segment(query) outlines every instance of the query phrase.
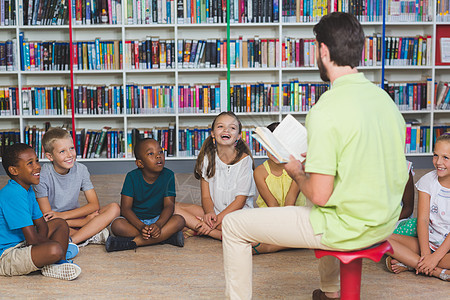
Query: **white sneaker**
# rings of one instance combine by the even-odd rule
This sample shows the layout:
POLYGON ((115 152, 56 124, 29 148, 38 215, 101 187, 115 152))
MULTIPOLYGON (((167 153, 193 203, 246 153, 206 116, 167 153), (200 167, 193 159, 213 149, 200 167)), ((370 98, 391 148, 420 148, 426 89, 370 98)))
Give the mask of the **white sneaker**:
POLYGON ((109 232, 107 228, 104 228, 104 229, 90 238, 85 241, 86 242, 81 243, 77 246, 82 247, 83 247, 89 244, 105 244, 106 241, 109 236, 109 232))
POLYGON ((54 264, 44 266, 41 270, 42 275, 48 277, 66 280, 73 280, 77 278, 79 276, 81 272, 81 268, 77 265, 66 260, 62 260, 54 264))

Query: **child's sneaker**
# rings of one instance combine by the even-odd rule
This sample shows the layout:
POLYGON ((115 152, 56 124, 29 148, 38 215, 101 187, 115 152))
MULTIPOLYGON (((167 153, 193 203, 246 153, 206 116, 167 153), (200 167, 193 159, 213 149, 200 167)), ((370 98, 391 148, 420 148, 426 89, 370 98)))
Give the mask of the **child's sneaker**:
POLYGON ((77 246, 83 247, 89 244, 105 244, 105 243, 109 236, 109 232, 107 228, 104 228, 103 230, 93 236, 82 243, 81 243, 77 246))
POLYGON ((42 267, 41 272, 43 276, 66 280, 73 280, 79 276, 81 272, 81 268, 77 265, 66 260, 62 260, 58 262, 53 264, 42 267))
POLYGON ((107 252, 119 251, 126 250, 136 249, 137 247, 136 243, 133 241, 134 237, 132 237, 131 237, 109 236, 105 244, 105 248, 107 252))
POLYGON ((71 242, 69 242, 66 254, 66 260, 73 259, 79 252, 79 247, 75 244, 71 242))
POLYGON ((166 240, 161 243, 164 244, 170 244, 176 246, 183 247, 184 245, 184 236, 182 231, 178 231, 166 240))

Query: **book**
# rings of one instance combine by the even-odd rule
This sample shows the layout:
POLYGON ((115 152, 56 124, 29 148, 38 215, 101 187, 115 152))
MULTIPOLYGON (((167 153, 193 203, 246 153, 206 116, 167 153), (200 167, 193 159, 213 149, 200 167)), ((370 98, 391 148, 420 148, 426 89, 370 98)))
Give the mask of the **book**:
POLYGON ((109 130, 112 128, 108 126, 104 126, 101 131, 98 143, 94 153, 94 158, 99 158, 101 153, 101 151, 103 147, 108 130, 109 130))
POLYGON ((306 159, 301 154, 307 152, 307 133, 306 128, 291 115, 289 113, 281 122, 272 133, 267 127, 257 127, 252 135, 257 141, 281 163, 288 163, 290 155, 292 155, 298 160, 303 161, 306 159))

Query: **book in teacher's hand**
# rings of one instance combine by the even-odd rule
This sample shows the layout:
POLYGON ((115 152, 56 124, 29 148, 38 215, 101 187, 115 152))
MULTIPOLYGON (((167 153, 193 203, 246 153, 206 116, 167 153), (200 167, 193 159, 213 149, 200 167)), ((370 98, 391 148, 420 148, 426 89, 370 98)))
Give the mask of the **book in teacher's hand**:
POLYGON ((290 155, 292 155, 298 160, 303 162, 306 159, 300 154, 307 152, 307 132, 305 127, 290 114, 283 119, 272 133, 267 127, 257 127, 254 134, 252 136, 269 152, 281 163, 288 163, 290 155))

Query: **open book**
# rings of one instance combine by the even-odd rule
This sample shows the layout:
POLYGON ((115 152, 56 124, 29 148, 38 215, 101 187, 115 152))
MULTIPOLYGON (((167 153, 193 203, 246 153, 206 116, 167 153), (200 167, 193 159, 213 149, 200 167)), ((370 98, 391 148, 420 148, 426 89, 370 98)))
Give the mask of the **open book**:
POLYGON ((254 134, 252 136, 269 152, 281 163, 285 163, 289 162, 289 156, 292 155, 298 160, 303 161, 306 159, 300 154, 307 152, 307 133, 306 128, 291 115, 289 114, 280 123, 272 133, 267 127, 257 127, 254 134))

